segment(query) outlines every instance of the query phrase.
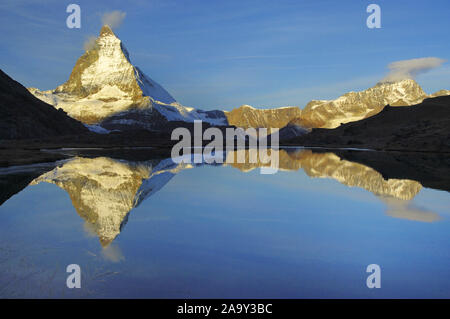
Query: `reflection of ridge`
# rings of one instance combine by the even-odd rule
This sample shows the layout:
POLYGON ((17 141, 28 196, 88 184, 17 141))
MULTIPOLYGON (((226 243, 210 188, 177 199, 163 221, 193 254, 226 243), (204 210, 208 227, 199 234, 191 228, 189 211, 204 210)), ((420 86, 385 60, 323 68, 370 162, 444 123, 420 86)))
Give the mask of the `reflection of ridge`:
MULTIPOLYGON (((421 184, 415 181, 404 179, 390 179, 386 180, 378 172, 371 168, 361 164, 344 160, 333 153, 315 153, 310 150, 299 150, 291 152, 282 149, 278 151, 279 153, 279 169, 289 171, 303 169, 307 175, 313 178, 332 178, 345 185, 351 187, 361 187, 376 195, 384 196, 388 196, 404 200, 411 200, 421 189, 421 184)), ((256 163, 249 163, 249 156, 247 152, 245 156, 246 163, 233 163, 232 166, 246 172, 256 168, 270 166, 270 163, 266 163, 258 157, 256 163)), ((238 151, 232 151, 227 154, 227 160, 236 160, 238 151)))
MULTIPOLYGON (((315 153, 310 150, 297 150, 289 152, 283 149, 279 151, 279 170, 295 171, 301 168, 309 177, 316 178, 331 178, 349 187, 360 187, 374 194, 387 205, 386 214, 393 217, 425 222, 432 222, 441 219, 436 213, 424 210, 415 206, 411 201, 419 192, 422 186, 419 182, 407 179, 384 179, 380 173, 372 168, 359 163, 344 160, 332 152, 315 153)), ((256 163, 249 163, 249 155, 247 151, 245 155, 246 163, 235 163, 229 164, 234 167, 246 172, 256 168, 271 166, 263 160, 262 161, 258 158, 256 163)), ((227 160, 236 160, 238 150, 227 153, 227 160)))
POLYGON ((80 216, 92 225, 103 246, 109 245, 121 231, 126 222, 129 211, 140 204, 143 200, 151 196, 163 187, 180 169, 180 165, 176 165, 170 160, 163 160, 153 168, 150 161, 137 163, 115 160, 103 157, 93 159, 77 157, 61 166, 35 179, 31 184, 36 184, 42 182, 47 182, 55 184, 65 190, 69 195, 76 210, 80 216))
POLYGON ((291 153, 290 157, 299 161, 302 168, 308 176, 322 178, 332 178, 345 185, 351 187, 358 187, 363 188, 376 195, 383 196, 388 196, 404 200, 412 200, 422 188, 421 184, 415 181, 404 179, 391 179, 385 180, 380 173, 371 168, 361 164, 344 160, 333 153, 314 153, 309 150, 304 150, 297 152, 291 153))

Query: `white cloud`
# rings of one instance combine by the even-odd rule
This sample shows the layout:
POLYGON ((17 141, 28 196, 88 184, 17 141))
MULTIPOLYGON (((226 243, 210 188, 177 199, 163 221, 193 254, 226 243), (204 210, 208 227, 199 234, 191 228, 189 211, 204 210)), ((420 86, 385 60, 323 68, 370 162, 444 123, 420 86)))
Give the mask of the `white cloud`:
POLYGON ((97 44, 96 41, 97 38, 96 37, 91 35, 91 36, 88 37, 86 41, 85 41, 83 46, 85 51, 90 50, 95 48, 97 44))
POLYGON ((424 58, 420 58, 414 59, 404 60, 393 62, 388 65, 390 72, 381 82, 394 82, 399 81, 405 79, 412 79, 419 74, 424 73, 430 70, 441 66, 446 60, 440 58, 434 57, 426 57, 424 58))
POLYGON ((103 25, 107 25, 111 27, 113 29, 120 27, 120 26, 125 18, 126 17, 126 13, 122 11, 116 10, 114 11, 104 13, 101 20, 103 25))

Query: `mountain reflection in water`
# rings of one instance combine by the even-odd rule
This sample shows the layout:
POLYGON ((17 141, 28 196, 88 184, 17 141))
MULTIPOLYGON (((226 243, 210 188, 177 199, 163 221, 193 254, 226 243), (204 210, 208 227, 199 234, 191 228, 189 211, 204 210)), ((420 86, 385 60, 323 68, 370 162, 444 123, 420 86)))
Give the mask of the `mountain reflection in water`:
MULTIPOLYGON (((200 165, 209 165, 205 163, 198 164, 174 163, 171 158, 142 160, 137 161, 118 159, 103 156, 94 158, 77 156, 57 167, 33 179, 30 185, 35 185, 42 182, 53 183, 68 193, 73 205, 77 212, 86 222, 86 228, 97 235, 103 247, 107 247, 119 234, 123 229, 130 211, 162 188, 180 171, 193 168, 200 165)), ((362 188, 372 193, 386 204, 386 214, 393 217, 425 222, 432 222, 440 220, 440 216, 434 212, 423 210, 419 207, 414 206, 411 201, 423 187, 419 182, 407 179, 385 179, 379 172, 365 165, 343 159, 331 152, 322 152, 316 153, 310 150, 288 150, 280 149, 279 154, 279 169, 285 171, 297 171, 301 169, 311 178, 331 178, 346 186, 362 188)), ((249 150, 230 151, 225 155, 226 161, 223 165, 229 165, 245 173, 257 168, 271 166, 258 160, 256 163, 249 163, 249 150), (245 152, 246 163, 227 164, 237 157, 237 152, 245 152)))

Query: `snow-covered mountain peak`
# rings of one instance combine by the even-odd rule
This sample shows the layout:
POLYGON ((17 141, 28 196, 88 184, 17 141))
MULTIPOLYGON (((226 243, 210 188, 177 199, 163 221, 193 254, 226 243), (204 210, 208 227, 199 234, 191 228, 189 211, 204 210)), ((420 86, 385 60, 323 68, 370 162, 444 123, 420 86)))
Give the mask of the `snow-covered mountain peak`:
MULTIPOLYGON (((86 98, 103 90, 106 86, 115 87, 122 92, 121 96, 127 96, 129 99, 137 101, 142 97, 142 92, 135 78, 135 68, 130 62, 128 52, 123 45, 121 41, 112 31, 106 24, 101 30, 99 36, 96 40, 77 61, 67 82, 58 87, 54 93, 61 93, 70 95, 74 98, 86 98)), ((106 90, 102 96, 103 100, 112 99, 115 97, 115 91, 108 95, 106 90)))
POLYGON ((415 80, 411 79, 404 79, 399 81, 393 82, 379 82, 372 88, 388 88, 394 90, 407 90, 409 91, 404 91, 404 93, 414 93, 418 92, 421 94, 425 94, 425 93, 418 83, 415 80))
POLYGON ((192 122, 196 120, 202 120, 213 125, 228 125, 227 120, 222 111, 203 111, 185 107, 180 104, 161 86, 149 77, 140 69, 131 63, 130 55, 122 42, 114 33, 108 25, 104 25, 101 29, 98 37, 77 61, 67 82, 50 91, 42 91, 30 87, 30 92, 43 101, 52 105, 56 108, 62 108, 70 116, 86 124, 94 131, 94 127, 90 124, 100 124, 103 128, 123 130, 130 129, 157 129, 163 127, 166 121, 177 121, 192 122))
POLYGON ((61 108, 71 116, 87 124, 98 123, 109 117, 129 110, 138 108, 142 109, 152 108, 155 103, 171 105, 177 101, 157 83, 144 74, 140 69, 132 65, 129 54, 122 42, 114 33, 109 26, 104 25, 101 29, 98 37, 77 61, 68 80, 53 91, 40 91, 34 88, 29 91, 42 100, 52 105, 56 108, 61 108))

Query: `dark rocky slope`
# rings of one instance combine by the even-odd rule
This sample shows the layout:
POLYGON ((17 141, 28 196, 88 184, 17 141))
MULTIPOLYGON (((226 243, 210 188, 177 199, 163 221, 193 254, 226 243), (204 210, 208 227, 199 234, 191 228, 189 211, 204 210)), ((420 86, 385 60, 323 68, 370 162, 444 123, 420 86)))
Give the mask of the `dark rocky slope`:
POLYGON ((86 133, 88 131, 83 124, 67 116, 65 112, 56 109, 33 96, 27 89, 0 70, 0 140, 23 139, 51 137, 58 137, 64 135, 74 135, 86 133))

